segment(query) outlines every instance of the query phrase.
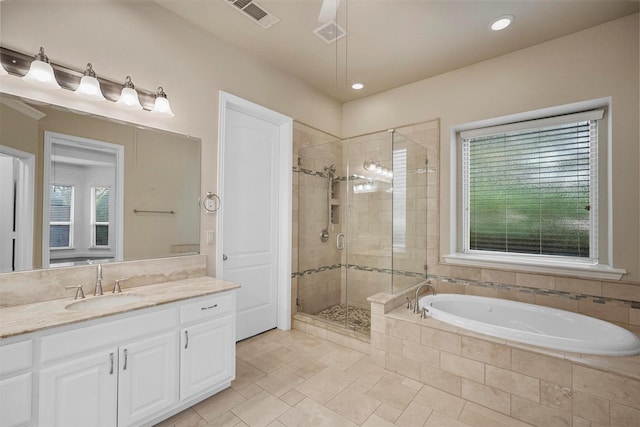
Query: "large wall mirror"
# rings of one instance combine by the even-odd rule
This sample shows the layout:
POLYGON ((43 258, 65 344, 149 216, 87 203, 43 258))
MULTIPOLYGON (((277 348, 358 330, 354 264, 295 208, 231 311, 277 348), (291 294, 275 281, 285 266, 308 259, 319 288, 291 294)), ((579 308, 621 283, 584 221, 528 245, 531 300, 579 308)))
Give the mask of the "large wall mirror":
POLYGON ((199 253, 200 183, 200 141, 194 138, 116 121, 0 93, 0 273, 99 262, 123 261, 195 254, 199 253))

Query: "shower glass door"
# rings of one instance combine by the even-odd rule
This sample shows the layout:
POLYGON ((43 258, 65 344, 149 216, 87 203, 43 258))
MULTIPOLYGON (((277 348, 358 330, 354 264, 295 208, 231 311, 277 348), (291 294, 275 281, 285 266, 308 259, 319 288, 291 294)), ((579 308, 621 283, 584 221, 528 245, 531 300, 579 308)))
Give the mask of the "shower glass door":
POLYGON ((345 141, 345 158, 347 166, 347 177, 344 191, 347 195, 346 214, 346 251, 341 254, 346 285, 343 291, 343 302, 348 313, 348 328, 368 332, 370 328, 370 304, 366 299, 377 293, 391 291, 392 245, 392 189, 393 181, 392 142, 388 131, 354 138, 345 141))
POLYGON ((297 311, 347 329, 368 334, 370 329, 370 304, 366 298, 381 292, 390 293, 415 284, 424 277, 424 266, 426 258, 426 200, 425 149, 399 133, 386 131, 332 143, 303 148, 298 152, 302 162, 296 167, 298 227, 297 311))

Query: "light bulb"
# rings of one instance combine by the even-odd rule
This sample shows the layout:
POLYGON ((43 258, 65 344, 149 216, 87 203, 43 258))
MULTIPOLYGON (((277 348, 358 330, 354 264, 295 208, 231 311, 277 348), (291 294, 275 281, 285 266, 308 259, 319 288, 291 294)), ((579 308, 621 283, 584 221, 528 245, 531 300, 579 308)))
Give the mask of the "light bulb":
POLYGON ((78 87, 74 92, 77 95, 88 99, 97 101, 101 101, 105 100, 100 87, 100 83, 95 76, 95 73, 92 68, 92 64, 88 62, 86 69, 78 87))
POLYGON ((55 74, 47 56, 45 55, 43 47, 41 47, 31 64, 28 73, 22 77, 25 81, 38 86, 53 89, 59 89, 61 88, 55 78, 55 74))
POLYGON ((165 117, 174 117, 175 115, 171 109, 170 104, 164 91, 162 87, 158 87, 154 107, 152 111, 154 114, 165 117))
POLYGON ((136 92, 130 76, 127 76, 119 99, 116 103, 124 108, 134 110, 142 110, 143 108, 139 101, 137 92, 136 92))

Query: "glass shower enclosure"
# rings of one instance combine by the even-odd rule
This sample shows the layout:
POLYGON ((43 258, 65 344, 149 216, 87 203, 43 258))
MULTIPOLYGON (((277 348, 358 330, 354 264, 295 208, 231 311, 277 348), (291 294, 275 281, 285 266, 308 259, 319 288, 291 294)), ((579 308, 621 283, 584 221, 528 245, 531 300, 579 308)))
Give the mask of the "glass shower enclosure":
POLYGON ((427 242, 427 184, 426 149, 398 132, 391 130, 325 144, 302 148, 299 153, 303 165, 298 169, 298 276, 297 311, 326 322, 363 333, 369 333, 370 325, 369 296, 382 292, 393 293, 414 285, 425 278, 427 242))

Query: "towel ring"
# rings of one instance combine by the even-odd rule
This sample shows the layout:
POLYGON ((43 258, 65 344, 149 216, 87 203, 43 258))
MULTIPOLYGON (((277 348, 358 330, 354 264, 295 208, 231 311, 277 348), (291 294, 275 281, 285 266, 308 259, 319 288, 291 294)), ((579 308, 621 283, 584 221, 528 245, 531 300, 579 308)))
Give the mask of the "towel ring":
POLYGON ((214 213, 218 211, 220 207, 221 200, 220 200, 219 196, 211 192, 207 192, 203 200, 203 206, 205 210, 209 213, 214 213))

